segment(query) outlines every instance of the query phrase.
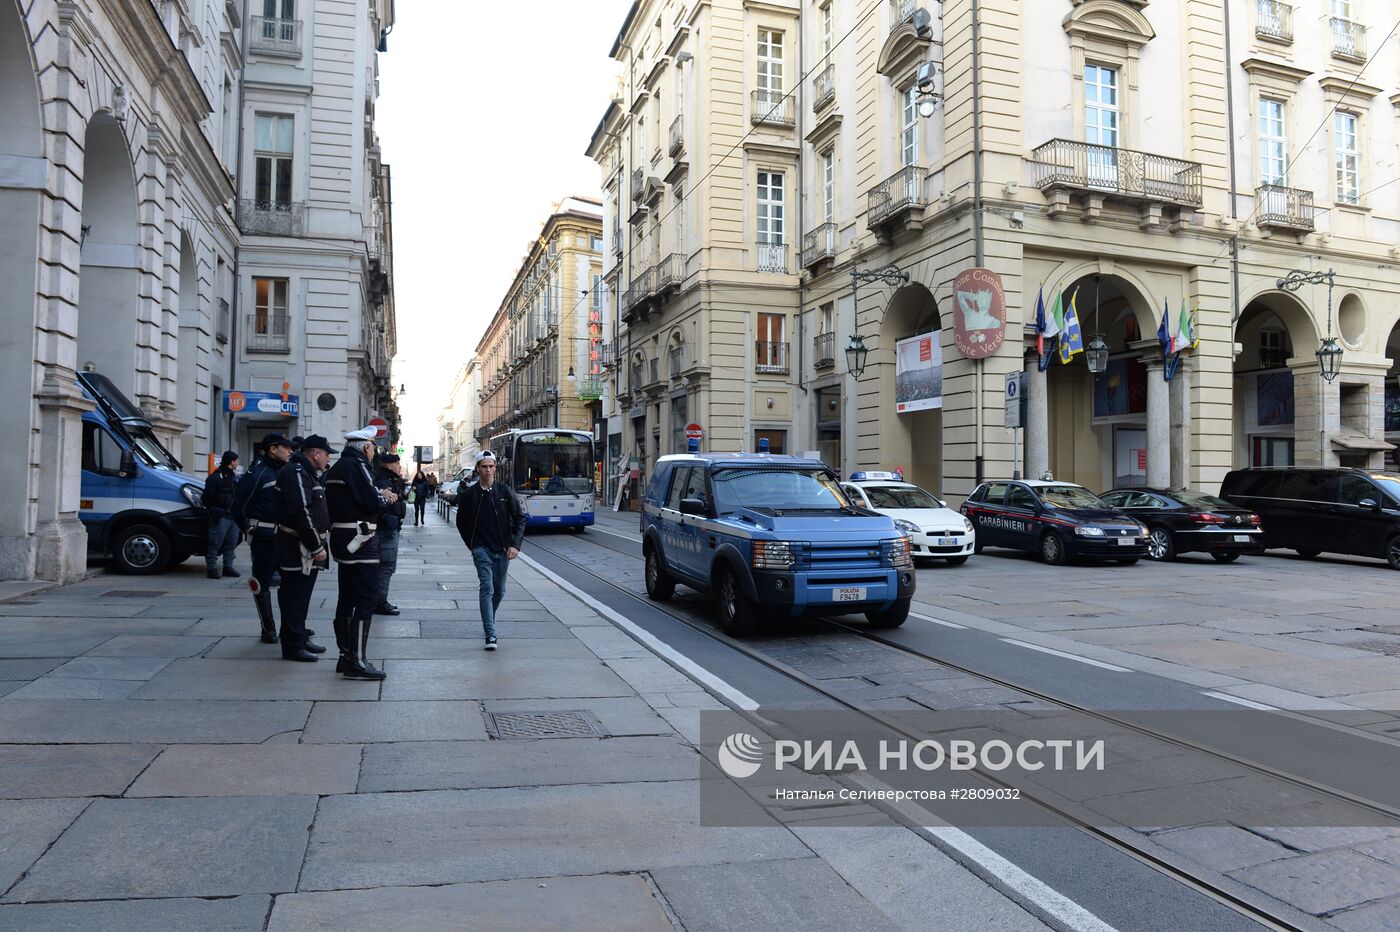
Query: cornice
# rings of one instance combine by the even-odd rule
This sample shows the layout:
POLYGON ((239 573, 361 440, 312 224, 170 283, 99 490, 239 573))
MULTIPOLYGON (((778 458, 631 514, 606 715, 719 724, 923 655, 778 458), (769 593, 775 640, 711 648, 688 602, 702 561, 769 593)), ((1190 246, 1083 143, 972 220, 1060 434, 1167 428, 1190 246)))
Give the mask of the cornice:
POLYGON ((1299 84, 1304 80, 1312 75, 1312 72, 1267 59, 1257 58, 1249 58, 1240 63, 1241 68, 1252 76, 1262 76, 1281 81, 1299 84))
POLYGON ((1328 75, 1319 79, 1319 84, 1325 94, 1332 95, 1341 100, 1348 100, 1360 104, 1368 104, 1371 99, 1382 93, 1381 88, 1363 84, 1346 78, 1328 75))

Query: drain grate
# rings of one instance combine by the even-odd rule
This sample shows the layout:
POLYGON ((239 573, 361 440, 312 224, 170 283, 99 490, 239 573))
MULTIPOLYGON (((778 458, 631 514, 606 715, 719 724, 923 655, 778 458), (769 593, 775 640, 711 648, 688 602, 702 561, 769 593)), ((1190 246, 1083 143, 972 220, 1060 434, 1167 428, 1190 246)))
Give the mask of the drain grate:
POLYGON ((550 711, 546 712, 515 712, 485 713, 486 726, 490 735, 495 739, 534 738, 599 737, 606 735, 601 726, 593 716, 583 711, 550 711))
POLYGON ((24 681, 33 680, 43 676, 67 662, 69 658, 5 658, 0 660, 0 681, 24 681))
POLYGON ((133 598, 152 598, 161 596, 166 594, 166 591, 160 590, 110 590, 100 594, 104 597, 133 598))
POLYGON ((1351 647, 1393 657, 1400 657, 1400 641, 1390 641, 1374 640, 1354 642, 1345 646, 1351 647))

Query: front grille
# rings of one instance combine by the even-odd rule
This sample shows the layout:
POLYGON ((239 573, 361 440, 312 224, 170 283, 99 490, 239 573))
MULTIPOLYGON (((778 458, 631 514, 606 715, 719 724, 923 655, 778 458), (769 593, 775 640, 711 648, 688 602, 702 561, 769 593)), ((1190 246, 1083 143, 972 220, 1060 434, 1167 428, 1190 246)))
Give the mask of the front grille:
POLYGON ((955 554, 961 552, 963 548, 960 544, 955 546, 928 546, 922 549, 930 554, 955 554))
POLYGON ((793 544, 798 568, 816 572, 873 568, 883 567, 881 542, 876 541, 868 544, 817 544, 805 542, 793 544))

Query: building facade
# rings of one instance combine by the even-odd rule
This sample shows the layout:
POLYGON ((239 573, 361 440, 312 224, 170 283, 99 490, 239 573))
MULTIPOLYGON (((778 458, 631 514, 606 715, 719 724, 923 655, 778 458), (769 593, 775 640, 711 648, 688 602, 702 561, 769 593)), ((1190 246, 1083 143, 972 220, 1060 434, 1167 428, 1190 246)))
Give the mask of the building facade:
POLYGON ((913 480, 958 499, 981 478, 1050 472, 1096 489, 1151 482, 1213 490, 1232 466, 1392 462, 1400 408, 1397 390, 1400 190, 1395 188, 1399 54, 1384 37, 1388 7, 1363 0, 1240 3, 1127 0, 945 0, 941 3, 792 0, 634 3, 612 50, 623 77, 588 150, 603 168, 608 278, 616 305, 618 415, 611 428, 646 467, 660 454, 683 449, 687 421, 704 428, 704 448, 814 451, 839 470, 901 467, 913 480), (1091 375, 1081 355, 1042 371, 1035 358, 1033 326, 1038 295, 1074 302, 1085 341, 1098 334, 1109 349, 1104 373, 1091 375), (978 315, 977 294, 954 295, 953 279, 973 267, 995 271, 1004 289, 1006 328, 996 349, 969 359, 956 347, 957 315, 978 315), (923 335, 939 356, 937 405, 899 413, 896 344, 923 335), (1200 338, 1166 381, 1157 333, 1166 308, 1174 327, 1184 304, 1200 338), (1005 379, 1024 370, 1030 397, 1023 431, 1006 428, 1005 379), (1337 378, 1322 379, 1316 351, 1330 331, 1343 351, 1337 378), (1288 273, 1331 271, 1333 283, 1280 288, 1288 273), (862 373, 849 371, 844 350, 856 335, 870 352, 862 373))
POLYGON ((461 469, 473 465, 475 456, 481 448, 476 438, 482 388, 481 360, 474 355, 466 364, 459 368, 453 383, 448 403, 439 416, 439 451, 436 462, 444 480, 461 469))

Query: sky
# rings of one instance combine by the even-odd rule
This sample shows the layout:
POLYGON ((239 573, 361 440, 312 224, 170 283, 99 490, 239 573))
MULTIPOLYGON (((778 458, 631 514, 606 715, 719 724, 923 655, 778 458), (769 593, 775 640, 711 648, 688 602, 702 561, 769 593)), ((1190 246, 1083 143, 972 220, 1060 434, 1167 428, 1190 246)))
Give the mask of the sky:
POLYGON ((392 173, 395 294, 398 345, 392 380, 407 389, 400 399, 404 446, 438 445, 437 416, 448 402, 454 374, 470 355, 554 203, 571 194, 600 198, 601 170, 583 154, 616 86, 619 64, 608 56, 631 0, 537 0, 531 3, 473 2, 400 2, 397 22, 379 59, 380 96, 376 105, 376 132, 392 173))

